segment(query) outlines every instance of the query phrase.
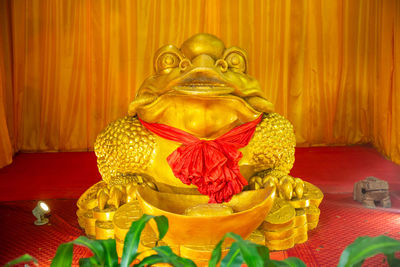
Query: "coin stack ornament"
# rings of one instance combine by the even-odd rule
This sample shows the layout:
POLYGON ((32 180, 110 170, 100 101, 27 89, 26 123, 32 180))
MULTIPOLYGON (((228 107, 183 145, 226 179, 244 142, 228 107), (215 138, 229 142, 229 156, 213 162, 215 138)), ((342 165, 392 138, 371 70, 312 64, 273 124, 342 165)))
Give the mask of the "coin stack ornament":
MULTIPOLYGON (((169 220, 171 235, 167 234, 164 241, 178 253, 205 265, 217 240, 227 232, 235 232, 258 243, 264 244, 272 250, 283 250, 308 240, 307 232, 317 227, 320 211, 318 207, 324 195, 317 187, 298 178, 290 176, 294 161, 295 137, 291 123, 282 116, 274 112, 274 105, 265 98, 257 80, 248 75, 248 59, 245 51, 235 46, 226 48, 221 40, 211 34, 197 34, 188 39, 178 48, 172 45, 165 45, 156 52, 154 58, 154 75, 144 81, 130 106, 126 116, 110 123, 98 136, 94 147, 102 180, 87 190, 78 201, 77 220, 88 236, 99 239, 116 238, 118 251, 121 256, 124 239, 131 223, 145 213, 156 215, 165 214, 169 220)), ((154 231, 148 226, 143 234, 141 245, 143 249, 156 245, 154 231)))

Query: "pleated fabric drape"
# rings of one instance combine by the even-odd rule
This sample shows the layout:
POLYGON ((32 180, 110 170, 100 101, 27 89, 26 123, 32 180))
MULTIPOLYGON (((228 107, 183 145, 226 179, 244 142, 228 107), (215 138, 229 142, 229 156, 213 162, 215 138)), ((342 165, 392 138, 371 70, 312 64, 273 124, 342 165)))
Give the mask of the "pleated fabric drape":
POLYGON ((276 111, 285 116, 294 124, 298 145, 342 145, 364 143, 372 143, 395 162, 400 163, 400 1, 392 0, 279 1, 247 0, 138 1, 124 0, 3 0, 0 4, 0 167, 10 163, 13 153, 20 151, 75 151, 92 149, 96 135, 111 121, 126 114, 128 105, 143 80, 152 73, 152 58, 155 51, 164 44, 174 44, 178 46, 191 35, 201 32, 212 33, 224 40, 227 46, 236 45, 248 51, 250 63, 248 72, 258 79, 269 100, 276 104, 276 111))

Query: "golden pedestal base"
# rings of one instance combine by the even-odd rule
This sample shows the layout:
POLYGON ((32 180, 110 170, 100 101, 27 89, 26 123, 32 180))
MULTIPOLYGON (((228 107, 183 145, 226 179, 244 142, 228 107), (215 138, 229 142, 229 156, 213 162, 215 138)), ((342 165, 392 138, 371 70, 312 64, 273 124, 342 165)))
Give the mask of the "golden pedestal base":
MULTIPOLYGON (((303 198, 287 201, 280 198, 276 198, 272 209, 261 225, 247 239, 255 243, 267 246, 271 251, 284 250, 291 248, 296 244, 307 242, 308 238, 308 231, 317 227, 320 214, 319 206, 322 200, 323 196, 322 192, 316 187, 309 183, 305 183, 305 189, 303 198)), ((110 206, 100 211, 98 207, 93 207, 93 200, 94 192, 93 187, 100 188, 104 188, 101 182, 91 187, 88 191, 92 196, 82 195, 81 198, 85 198, 85 201, 79 200, 77 215, 79 223, 89 238, 102 239, 115 238, 118 255, 122 257, 123 246, 124 240, 132 222, 140 218, 143 213, 139 205, 138 200, 131 199, 129 203, 124 204, 117 209, 112 206, 110 206)), ((207 266, 209 260, 214 246, 182 246, 172 245, 171 247, 174 252, 180 256, 192 259, 199 266, 207 266)), ((157 245, 157 237, 149 225, 147 225, 142 233, 139 251, 143 252, 141 258, 148 256, 154 253, 151 248, 157 245)), ((228 248, 223 248, 223 256, 228 253, 228 248)), ((158 245, 168 245, 160 240, 158 245)))

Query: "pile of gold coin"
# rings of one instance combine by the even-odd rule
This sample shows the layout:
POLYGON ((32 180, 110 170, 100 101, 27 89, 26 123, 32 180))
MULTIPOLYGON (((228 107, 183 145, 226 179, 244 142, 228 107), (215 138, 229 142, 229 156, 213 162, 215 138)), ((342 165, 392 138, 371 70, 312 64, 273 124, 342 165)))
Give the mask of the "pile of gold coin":
POLYGON ((308 240, 308 231, 316 228, 319 220, 320 211, 318 207, 322 200, 323 196, 321 190, 309 183, 305 182, 304 194, 301 199, 293 198, 290 200, 285 200, 281 198, 277 198, 271 211, 259 229, 264 232, 265 238, 265 245, 271 250, 284 250, 292 247, 296 244, 303 243, 308 240))

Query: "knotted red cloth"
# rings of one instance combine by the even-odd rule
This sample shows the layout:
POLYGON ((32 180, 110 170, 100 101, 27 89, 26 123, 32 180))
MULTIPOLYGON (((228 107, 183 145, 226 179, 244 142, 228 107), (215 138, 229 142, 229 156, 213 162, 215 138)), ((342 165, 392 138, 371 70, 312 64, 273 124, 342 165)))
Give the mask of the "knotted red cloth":
POLYGON ((166 125, 155 123, 148 123, 139 119, 146 128, 155 134, 163 138, 183 144, 166 158, 175 176, 180 179, 183 183, 188 185, 193 184, 198 187, 199 193, 210 196, 209 203, 220 203, 230 201, 233 195, 242 191, 243 187, 248 184, 245 178, 241 175, 238 164, 239 161, 242 157, 242 153, 238 149, 247 145, 253 136, 256 127, 262 118, 262 115, 257 119, 239 126, 219 137, 213 140, 202 140, 182 130, 166 125))

